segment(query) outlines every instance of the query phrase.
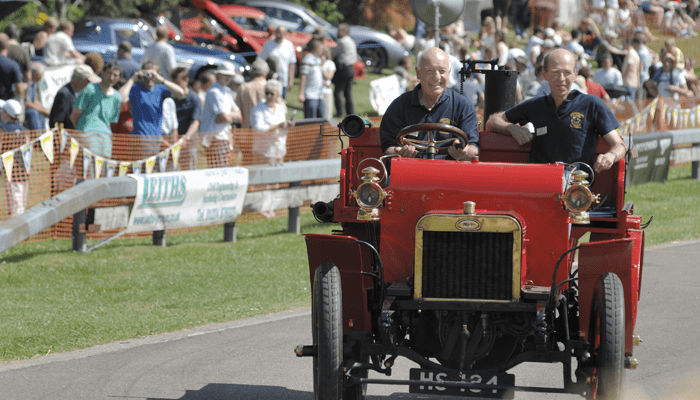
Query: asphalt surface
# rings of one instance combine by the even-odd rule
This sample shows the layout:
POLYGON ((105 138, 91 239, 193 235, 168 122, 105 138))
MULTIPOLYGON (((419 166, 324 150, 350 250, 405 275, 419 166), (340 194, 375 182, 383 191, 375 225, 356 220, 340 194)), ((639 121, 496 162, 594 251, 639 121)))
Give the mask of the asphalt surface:
MULTIPOLYGON (((312 400, 312 362, 310 358, 297 358, 292 354, 296 344, 311 344, 309 308, 293 311, 210 326, 142 339, 137 339, 24 361, 0 365, 0 399, 16 400, 92 399, 207 400, 230 399, 273 399, 312 400)), ((700 322, 700 240, 648 248, 645 253, 642 289, 636 333, 642 336, 643 344, 634 351, 641 363, 638 369, 626 373, 627 399, 700 399, 700 368, 697 364, 700 354, 698 327, 700 322)), ((561 368, 555 365, 519 366, 515 371, 517 384, 561 386, 561 368)), ((432 396, 408 395, 405 387, 383 386, 370 386, 368 396, 369 400, 437 398, 432 396)), ((580 397, 571 395, 516 393, 515 399, 574 399, 580 397)), ((392 378, 406 379, 410 363, 397 363, 392 378)))

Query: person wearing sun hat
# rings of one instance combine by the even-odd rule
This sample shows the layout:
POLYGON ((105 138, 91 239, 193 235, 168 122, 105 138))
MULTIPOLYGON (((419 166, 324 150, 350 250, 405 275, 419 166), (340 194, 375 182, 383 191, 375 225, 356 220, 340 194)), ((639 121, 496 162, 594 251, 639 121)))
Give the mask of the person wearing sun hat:
POLYGON ((233 138, 232 125, 241 120, 242 115, 233 98, 233 92, 230 86, 233 78, 236 74, 235 69, 232 63, 224 61, 214 71, 217 81, 207 90, 205 100, 200 119, 200 131, 202 135, 202 145, 206 148, 207 166, 211 168, 227 166, 233 147, 233 138))
POLYGON ((10 217, 23 213, 26 208, 27 196, 27 176, 21 154, 20 147, 30 141, 28 132, 19 122, 19 118, 22 112, 22 108, 19 102, 13 99, 5 101, 0 112, 0 120, 3 122, 0 125, 0 143, 4 152, 15 149, 14 162, 12 169, 12 179, 5 184, 5 188, 7 216, 10 217))

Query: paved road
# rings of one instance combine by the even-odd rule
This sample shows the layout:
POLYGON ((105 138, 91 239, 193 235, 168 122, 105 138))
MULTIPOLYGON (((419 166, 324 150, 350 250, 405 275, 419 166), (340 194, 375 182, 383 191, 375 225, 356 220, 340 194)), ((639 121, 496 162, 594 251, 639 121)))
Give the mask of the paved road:
MULTIPOLYGON (((294 345, 311 343, 309 309, 304 309, 148 338, 128 341, 32 360, 0 365, 0 399, 16 400, 133 399, 164 400, 272 399, 309 400, 313 398, 311 390, 311 358, 298 359, 293 354, 294 345)), ((641 362, 639 369, 627 372, 628 398, 637 400, 676 399, 700 398, 699 338, 700 314, 700 241, 653 247, 646 250, 637 331, 645 341, 634 353, 641 362)), ((552 365, 518 369, 517 380, 526 379, 529 385, 557 385, 561 379, 560 368, 552 365)), ((374 386, 369 389, 369 399, 415 400, 423 397, 401 393, 407 391, 403 387, 374 386)), ((576 399, 578 396, 517 393, 515 399, 576 399)), ((403 363, 397 365, 394 377, 400 376, 410 365, 403 363)))

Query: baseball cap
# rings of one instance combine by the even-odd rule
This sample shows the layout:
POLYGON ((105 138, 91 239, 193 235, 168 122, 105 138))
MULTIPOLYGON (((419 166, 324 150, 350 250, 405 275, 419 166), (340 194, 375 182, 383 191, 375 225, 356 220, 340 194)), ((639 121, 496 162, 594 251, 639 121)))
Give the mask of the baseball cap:
POLYGON ((239 74, 235 74, 232 81, 234 84, 241 85, 246 82, 243 76, 239 74))
POLYGON ((554 48, 555 46, 554 42, 550 39, 545 39, 542 45, 542 47, 554 48))
POLYGON ((529 62, 528 58, 524 55, 518 55, 515 59, 516 62, 521 63, 527 65, 529 62))
POLYGON ((549 27, 545 29, 545 36, 548 37, 553 37, 557 34, 556 33, 553 28, 549 27))
POLYGON ((607 28, 604 32, 604 36, 607 37, 617 38, 618 36, 618 35, 615 31, 608 29, 607 28))
POLYGON ((215 71, 216 74, 230 75, 233 76, 236 74, 235 69, 233 64, 227 61, 224 61, 218 65, 215 71))
POLYGON ((83 64, 81 64, 76 66, 73 73, 73 77, 77 77, 85 79, 92 83, 98 83, 102 80, 95 74, 90 66, 83 64))
POLYGON ((22 108, 19 102, 13 99, 12 99, 5 101, 5 104, 3 105, 3 109, 14 119, 18 119, 18 118, 22 111, 22 108))

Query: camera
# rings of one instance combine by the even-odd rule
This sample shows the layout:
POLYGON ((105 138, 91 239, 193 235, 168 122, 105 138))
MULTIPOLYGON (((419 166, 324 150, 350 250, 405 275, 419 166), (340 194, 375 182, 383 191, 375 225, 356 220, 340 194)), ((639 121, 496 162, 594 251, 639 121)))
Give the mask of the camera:
POLYGON ((153 76, 152 72, 145 72, 143 75, 143 79, 146 80, 148 80, 152 78, 153 76))

